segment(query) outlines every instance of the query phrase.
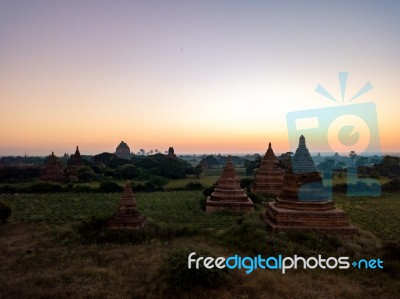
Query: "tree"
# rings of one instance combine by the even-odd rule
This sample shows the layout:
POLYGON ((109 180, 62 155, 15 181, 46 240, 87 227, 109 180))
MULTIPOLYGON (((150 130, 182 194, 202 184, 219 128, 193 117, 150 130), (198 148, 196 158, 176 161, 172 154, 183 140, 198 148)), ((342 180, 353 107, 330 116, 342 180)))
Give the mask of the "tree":
POLYGON ((116 155, 111 153, 105 152, 102 153, 94 156, 93 155, 92 161, 95 163, 102 163, 106 166, 108 166, 111 160, 116 159, 117 157, 116 155))
POLYGON ((203 171, 203 167, 199 164, 194 168, 194 173, 196 178, 199 179, 200 176, 203 171))
POLYGON ((134 165, 130 164, 126 164, 119 167, 118 170, 122 178, 127 179, 132 179, 138 176, 138 170, 134 165))
POLYGON ((145 149, 140 149, 140 152, 143 154, 141 155, 145 155, 145 149))
POLYGON ((354 161, 357 156, 356 152, 354 151, 350 151, 349 156, 350 157, 352 161, 352 165, 354 166, 354 161))
POLYGON ((82 166, 78 171, 78 179, 84 181, 88 181, 92 180, 95 176, 94 172, 91 168, 87 166, 82 166))
POLYGON ((119 158, 114 158, 116 159, 113 159, 109 162, 108 167, 113 168, 113 169, 118 168, 118 167, 123 165, 131 163, 128 160, 119 158))
POLYGON ((208 168, 212 168, 217 166, 219 165, 218 160, 214 157, 210 155, 206 157, 205 156, 204 160, 206 163, 208 167, 208 168))
POLYGON ((177 178, 182 178, 186 177, 185 172, 185 168, 184 166, 179 160, 175 159, 165 159, 164 161, 160 162, 159 167, 160 174, 165 177, 174 179, 177 178))
POLYGON ((287 169, 289 164, 291 161, 291 157, 293 156, 293 152, 290 152, 290 151, 280 155, 279 162, 279 163, 282 169, 287 169))

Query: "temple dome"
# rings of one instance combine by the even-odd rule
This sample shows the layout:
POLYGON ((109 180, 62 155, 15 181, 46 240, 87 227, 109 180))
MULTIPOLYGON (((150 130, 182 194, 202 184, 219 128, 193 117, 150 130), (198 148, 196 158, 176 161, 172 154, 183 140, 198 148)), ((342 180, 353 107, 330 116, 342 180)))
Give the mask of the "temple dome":
POLYGON ((130 149, 128 145, 123 141, 122 140, 118 146, 117 145, 116 152, 116 156, 121 159, 125 159, 129 160, 131 156, 130 151, 130 149))

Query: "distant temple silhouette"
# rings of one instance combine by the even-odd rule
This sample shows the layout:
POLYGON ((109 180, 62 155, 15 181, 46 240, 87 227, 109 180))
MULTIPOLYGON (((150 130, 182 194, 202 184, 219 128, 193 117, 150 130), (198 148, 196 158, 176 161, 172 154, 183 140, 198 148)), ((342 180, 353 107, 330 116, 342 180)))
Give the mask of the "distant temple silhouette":
POLYGON ((131 156, 131 154, 129 146, 123 141, 122 140, 118 146, 117 145, 116 151, 115 153, 118 158, 123 159, 130 160, 131 156))
POLYGON ((67 168, 67 174, 69 179, 73 181, 78 180, 78 175, 79 169, 83 167, 85 165, 84 164, 79 151, 79 147, 77 145, 76 149, 75 154, 71 156, 70 161, 70 163, 67 168))
POLYGON ((64 182, 66 178, 64 174, 62 165, 60 161, 54 154, 54 152, 52 152, 52 153, 48 158, 46 165, 43 172, 41 176, 41 180, 47 181, 60 182, 64 182))

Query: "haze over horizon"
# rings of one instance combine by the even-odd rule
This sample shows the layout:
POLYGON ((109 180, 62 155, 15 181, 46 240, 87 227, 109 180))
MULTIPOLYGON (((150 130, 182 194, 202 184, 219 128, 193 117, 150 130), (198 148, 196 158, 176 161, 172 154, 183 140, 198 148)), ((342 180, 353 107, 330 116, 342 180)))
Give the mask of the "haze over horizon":
MULTIPOLYGON (((140 148, 165 150, 172 145, 178 153, 264 153, 270 141, 276 153, 290 151, 285 117, 288 112, 309 109, 335 107, 339 105, 315 92, 316 84, 320 84, 340 100, 339 71, 348 72, 345 104, 368 80, 374 88, 350 104, 376 102, 382 152, 400 152, 400 116, 400 83, 400 18, 400 3, 396 1, 338 1, 334 3, 322 3, 318 1, 287 1, 280 3, 269 1, 256 1, 249 3, 242 1, 121 1, 117 3, 109 1, 58 2, 54 1, 2 1, 0 5, 0 95, 1 110, 0 127, 0 155, 47 155, 53 151, 58 155, 73 153, 77 144, 85 155, 114 151, 121 140, 127 142, 135 154, 140 148)), ((309 148, 313 152, 319 152, 319 148, 309 148)))

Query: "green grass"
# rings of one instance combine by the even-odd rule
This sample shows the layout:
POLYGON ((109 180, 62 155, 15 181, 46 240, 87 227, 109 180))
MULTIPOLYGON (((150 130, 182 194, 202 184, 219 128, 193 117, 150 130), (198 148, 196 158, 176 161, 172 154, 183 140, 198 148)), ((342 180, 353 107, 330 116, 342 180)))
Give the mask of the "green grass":
MULTIPOLYGON (((329 236, 301 233, 288 234, 267 232, 260 227, 260 210, 243 216, 226 213, 204 213, 199 206, 199 199, 203 197, 201 191, 173 191, 169 192, 136 193, 139 208, 141 212, 163 227, 192 227, 191 234, 175 235, 164 239, 156 237, 139 244, 111 244, 67 242, 74 239, 73 222, 90 219, 92 215, 111 216, 116 210, 121 194, 78 194, 72 193, 1 195, 1 200, 13 207, 13 215, 10 223, 0 227, 0 272, 1 298, 265 298, 346 298, 351 299, 396 298, 400 290, 400 281, 397 276, 400 268, 400 262, 383 255, 381 245, 385 239, 400 242, 400 196, 396 193, 385 194, 378 198, 350 198, 342 194, 334 194, 335 203, 348 213, 352 223, 360 230, 360 235, 348 237, 329 236), (166 280, 167 270, 165 260, 169 253, 180 247, 188 245, 196 250, 206 249, 212 256, 227 256, 238 253, 242 255, 251 254, 323 254, 327 256, 347 256, 361 258, 385 258, 385 270, 360 270, 350 269, 346 271, 294 270, 283 275, 277 271, 256 270, 247 276, 242 270, 232 271, 232 278, 218 288, 195 287, 178 295, 170 293, 171 283, 166 280)), ((174 277, 175 273, 168 273, 174 277)))
MULTIPOLYGON (((89 219, 92 215, 105 216, 111 216, 116 210, 120 196, 118 193, 111 194, 83 193, 59 193, 55 194, 33 194, 3 195, 2 200, 11 206, 13 211, 11 220, 21 222, 39 222, 62 225, 69 222, 89 219)), ((223 228, 229 226, 235 221, 235 217, 226 213, 206 213, 200 209, 199 201, 203 196, 201 191, 171 191, 167 192, 137 193, 136 196, 139 209, 152 220, 170 225, 189 225, 200 229, 213 228, 223 228)), ((385 193, 379 197, 349 197, 341 193, 336 193, 333 198, 336 204, 348 213, 351 223, 361 229, 370 231, 380 238, 386 240, 400 240, 400 196, 396 193, 385 193)))
POLYGON ((381 239, 400 240, 400 194, 394 193, 385 193, 378 197, 348 197, 344 194, 335 194, 334 199, 335 203, 349 214, 351 222, 355 224, 358 227, 372 232, 381 239))
MULTIPOLYGON (((117 208, 120 196, 118 193, 113 194, 71 193, 60 193, 56 194, 30 194, 8 195, 3 196, 3 200, 12 207, 13 212, 12 217, 12 221, 29 222, 40 222, 61 225, 74 221, 87 220, 92 216, 112 216, 115 212, 117 208)), ((201 229, 226 227, 230 225, 234 222, 235 217, 227 213, 206 213, 200 209, 199 201, 203 196, 201 191, 175 191, 169 192, 136 193, 136 197, 140 211, 148 217, 158 222, 164 223, 168 225, 189 225, 201 229)))

